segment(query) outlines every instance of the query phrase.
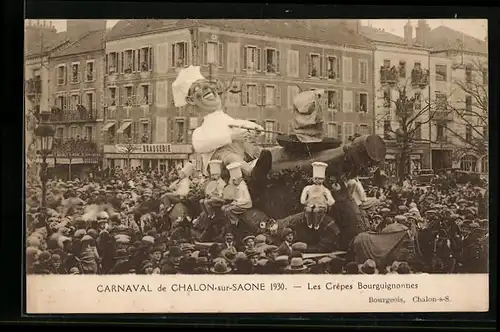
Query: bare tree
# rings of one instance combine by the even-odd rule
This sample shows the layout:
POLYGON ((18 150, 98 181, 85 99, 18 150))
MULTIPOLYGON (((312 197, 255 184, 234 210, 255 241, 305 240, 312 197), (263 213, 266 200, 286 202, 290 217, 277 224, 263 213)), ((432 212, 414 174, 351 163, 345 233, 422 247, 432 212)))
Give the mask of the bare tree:
POLYGON ((124 143, 119 145, 119 150, 125 154, 126 154, 127 158, 127 166, 130 170, 131 164, 131 155, 137 150, 137 146, 135 144, 133 139, 128 135, 124 138, 124 143))
POLYGON ((383 106, 387 111, 378 112, 376 116, 376 127, 384 127, 384 140, 395 140, 398 146, 397 161, 397 174, 398 180, 402 181, 405 175, 410 173, 410 165, 411 155, 415 148, 415 143, 431 143, 431 137, 422 137, 422 128, 428 124, 441 119, 449 113, 446 108, 438 102, 433 105, 431 103, 430 98, 424 99, 422 93, 428 84, 428 73, 418 76, 412 75, 412 77, 405 79, 396 78, 385 83, 382 88, 384 93, 382 98, 384 103, 383 106))
POLYGON ((71 181, 72 177, 72 164, 74 159, 78 157, 83 157, 85 153, 85 149, 83 141, 79 138, 75 139, 73 137, 65 141, 59 141, 55 147, 58 151, 57 152, 58 155, 68 158, 68 180, 71 181))
POLYGON ((473 58, 470 63, 464 66, 465 72, 465 79, 461 80, 456 80, 453 82, 457 88, 453 93, 460 96, 458 98, 454 98, 453 102, 447 102, 446 106, 453 115, 453 123, 457 126, 451 126, 447 127, 448 132, 461 143, 454 152, 454 159, 458 160, 466 154, 471 152, 481 156, 486 155, 488 151, 488 81, 487 62, 478 58, 473 58), (456 129, 461 127, 465 129, 465 135, 456 129))

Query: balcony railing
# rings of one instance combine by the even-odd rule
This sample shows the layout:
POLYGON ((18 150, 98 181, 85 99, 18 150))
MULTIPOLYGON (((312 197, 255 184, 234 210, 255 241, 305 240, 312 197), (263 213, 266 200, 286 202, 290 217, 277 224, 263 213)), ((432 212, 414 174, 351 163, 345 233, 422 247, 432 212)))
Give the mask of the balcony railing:
POLYGON ((77 106, 77 109, 61 109, 58 107, 53 107, 51 110, 51 115, 49 119, 50 122, 78 122, 95 121, 98 117, 98 111, 94 109, 95 110, 89 110, 82 106, 77 106))
POLYGON ((78 157, 91 156, 99 154, 97 143, 87 140, 83 138, 74 138, 64 139, 55 137, 54 140, 52 154, 56 156, 63 157, 78 157))
POLYGON ((41 94, 42 87, 41 86, 41 79, 37 78, 35 79, 31 78, 25 82, 25 92, 27 96, 33 96, 37 94, 41 94))
POLYGON ((417 69, 413 69, 411 75, 411 79, 412 85, 417 86, 423 87, 426 86, 429 82, 429 71, 427 70, 417 69))
POLYGON ((399 73, 398 69, 394 66, 390 67, 382 66, 380 70, 380 82, 383 83, 395 83, 398 81, 399 77, 399 73))

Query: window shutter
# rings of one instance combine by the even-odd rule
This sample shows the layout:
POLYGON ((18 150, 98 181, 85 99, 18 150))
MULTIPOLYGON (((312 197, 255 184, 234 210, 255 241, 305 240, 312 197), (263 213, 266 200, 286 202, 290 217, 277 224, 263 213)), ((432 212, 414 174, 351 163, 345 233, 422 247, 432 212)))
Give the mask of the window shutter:
POLYGON ((247 105, 247 93, 248 89, 247 84, 243 84, 242 82, 241 89, 241 101, 242 105, 247 105))
POLYGON ((244 53, 244 60, 242 66, 242 70, 245 71, 247 70, 248 56, 248 48, 246 45, 243 49, 244 53))
POLYGON ((153 51, 153 47, 149 47, 149 57, 148 61, 149 61, 148 65, 149 71, 152 71, 153 69, 153 65, 154 61, 153 63, 154 58, 153 51))
POLYGON ((240 71, 240 56, 241 50, 240 45, 239 43, 235 43, 233 47, 233 59, 234 63, 233 70, 234 72, 239 73, 240 71))
POLYGON ((184 43, 184 53, 186 57, 186 61, 185 59, 184 64, 186 66, 188 66, 192 63, 191 54, 192 56, 191 47, 191 42, 189 41, 186 43, 184 43))
POLYGON ((353 93, 355 94, 355 111, 360 112, 361 109, 360 104, 360 94, 357 92, 353 93))
POLYGON ((281 56, 282 53, 278 50, 276 52, 276 73, 279 74, 280 72, 280 68, 282 64, 282 61, 284 64, 284 60, 281 56))
POLYGON ((312 58, 310 53, 308 56, 308 76, 311 76, 312 70, 312 58))
POLYGON ((227 71, 231 73, 234 71, 235 71, 234 62, 234 44, 232 43, 228 43, 227 52, 227 71))
POLYGON ((97 114, 96 113, 96 97, 95 93, 92 93, 92 106, 91 104, 93 115, 97 114))
POLYGON ((171 118, 168 121, 168 130, 167 134, 168 138, 168 142, 175 142, 175 130, 176 132, 175 124, 175 120, 171 118))
POLYGON ((286 74, 291 77, 293 76, 292 70, 292 66, 293 58, 292 60, 293 55, 293 51, 291 50, 287 50, 288 60, 286 64, 286 74))
POLYGON ((122 87, 117 87, 117 96, 119 96, 119 97, 116 103, 117 106, 121 105, 125 105, 124 90, 126 90, 122 87))
POLYGON ((337 138, 340 140, 342 140, 342 128, 343 128, 342 124, 337 124, 337 138))
POLYGON ((148 104, 151 105, 153 104, 153 92, 150 84, 148 91, 148 104))
POLYGON ((218 47, 218 64, 220 68, 224 67, 224 44, 219 42, 218 47))
POLYGON ((208 65, 208 42, 203 42, 201 46, 202 46, 202 64, 206 66, 208 65))
POLYGON ((257 54, 256 53, 257 61, 257 71, 261 71, 262 69, 262 57, 261 59, 262 55, 261 48, 257 48, 256 50, 257 54))
POLYGON ((171 51, 170 55, 171 59, 171 66, 172 68, 176 68, 176 53, 175 51, 176 45, 174 42, 171 47, 171 51))
POLYGON ((124 74, 124 68, 125 66, 124 61, 125 57, 124 56, 124 52, 120 52, 120 73, 124 74))
POLYGON ((67 82, 67 78, 68 74, 67 71, 68 73, 67 67, 68 66, 64 65, 63 76, 63 81, 64 81, 63 85, 65 85, 67 82))
POLYGON ((134 72, 136 71, 136 50, 132 50, 131 55, 132 53, 132 60, 131 58, 132 62, 131 71, 134 72))
POLYGON ((267 72, 267 65, 268 61, 267 56, 267 50, 265 47, 263 57, 263 72, 267 72))
POLYGON ((325 73, 324 72, 325 69, 324 58, 323 56, 320 56, 320 60, 319 77, 321 78, 326 77, 325 73))
POLYGON ((135 122, 133 122, 132 125, 133 125, 134 133, 133 140, 134 138, 134 143, 136 143, 140 142, 139 137, 140 139, 140 128, 139 123, 135 122))
POLYGON ((262 92, 263 88, 264 89, 263 85, 257 84, 256 85, 256 99, 255 104, 259 106, 262 105, 263 105, 263 98, 264 94, 262 92))
POLYGON ((276 106, 281 106, 281 97, 282 99, 281 92, 281 88, 280 86, 276 86, 275 91, 275 102, 276 106))
POLYGON ((105 57, 105 74, 109 74, 109 70, 108 63, 109 59, 108 58, 108 54, 106 54, 105 57))

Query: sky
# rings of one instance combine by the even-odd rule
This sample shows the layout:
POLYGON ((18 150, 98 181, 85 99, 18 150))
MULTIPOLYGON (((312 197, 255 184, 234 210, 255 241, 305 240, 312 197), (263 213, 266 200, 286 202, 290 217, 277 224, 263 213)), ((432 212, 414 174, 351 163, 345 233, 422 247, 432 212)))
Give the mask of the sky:
MULTIPOLYGON (((443 25, 482 40, 487 36, 487 20, 473 19, 427 19, 427 22, 432 29, 437 27, 443 25)), ((375 28, 379 28, 383 29, 387 32, 404 37, 404 26, 408 20, 406 19, 375 19, 373 20, 362 20, 362 25, 370 25, 375 28)), ((53 24, 59 32, 66 30, 66 20, 52 20, 53 24)), ((108 28, 113 27, 119 20, 108 20, 107 25, 108 28)), ((418 20, 412 18, 411 22, 415 28, 418 20)))

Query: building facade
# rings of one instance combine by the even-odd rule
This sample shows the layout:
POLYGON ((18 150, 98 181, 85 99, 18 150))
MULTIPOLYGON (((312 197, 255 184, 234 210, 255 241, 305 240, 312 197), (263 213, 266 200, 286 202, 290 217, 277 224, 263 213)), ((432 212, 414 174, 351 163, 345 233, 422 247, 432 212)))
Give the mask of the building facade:
POLYGON ((432 153, 432 162, 433 168, 453 168, 476 173, 488 173, 488 48, 487 41, 480 40, 446 27, 442 26, 431 31, 428 37, 432 47, 431 56, 431 83, 435 92, 433 105, 444 115, 431 123, 432 153))
POLYGON ((50 123, 54 126, 56 138, 52 156, 49 165, 54 167, 53 174, 59 177, 70 179, 75 177, 85 178, 99 162, 101 157, 99 129, 103 118, 104 92, 104 52, 105 30, 96 30, 88 33, 63 50, 52 55, 50 63, 51 72, 50 83, 50 108, 51 112, 50 123))
POLYGON ((430 142, 429 137, 430 133, 429 116, 430 107, 429 62, 429 49, 413 43, 413 27, 408 23, 405 27, 405 38, 400 37, 381 30, 365 26, 361 27, 361 33, 371 40, 375 44, 374 57, 374 75, 375 133, 386 140, 387 151, 385 163, 388 173, 396 174, 397 166, 403 149, 401 141, 397 140, 396 133, 398 129, 404 130, 406 135, 411 138, 409 151, 410 165, 411 170, 430 168, 430 142), (404 92, 408 98, 415 100, 410 111, 403 112, 396 106, 400 96, 400 92, 404 92))
MULTIPOLYGON (((199 65, 205 77, 215 77, 223 82, 233 93, 224 93, 224 108, 229 115, 257 122, 267 130, 286 133, 291 130, 292 100, 303 89, 322 88, 328 90, 322 100, 325 111, 325 130, 328 136, 340 138, 345 141, 356 133, 364 134, 372 131, 373 122, 372 45, 363 39, 344 42, 349 34, 339 35, 337 43, 335 34, 325 31, 323 40, 314 38, 315 30, 306 26, 294 30, 290 22, 267 22, 270 20, 226 20, 220 21, 200 20, 165 23, 152 33, 145 26, 158 23, 137 21, 118 23, 106 45, 108 74, 106 78, 107 98, 107 116, 103 134, 109 144, 105 148, 105 156, 113 165, 113 159, 124 165, 129 161, 135 166, 162 168, 174 167, 184 159, 198 160, 197 156, 193 155, 190 140, 191 133, 200 123, 205 114, 196 113, 189 107, 174 108, 171 86, 179 70, 189 65, 199 65), (289 32, 298 30, 307 35, 295 35, 289 32), (120 35, 119 30, 128 31, 128 35, 120 35), (133 151, 124 154, 116 150, 133 151), (146 153, 147 149, 158 153, 146 153), (137 24, 136 30, 129 26, 137 24)), ((270 133, 263 136, 262 145, 276 145, 275 135, 270 133)))

